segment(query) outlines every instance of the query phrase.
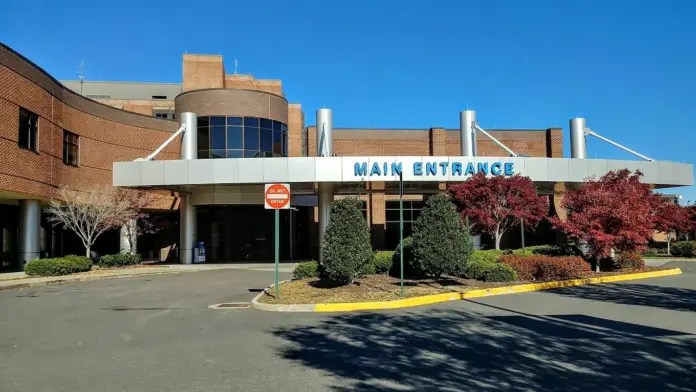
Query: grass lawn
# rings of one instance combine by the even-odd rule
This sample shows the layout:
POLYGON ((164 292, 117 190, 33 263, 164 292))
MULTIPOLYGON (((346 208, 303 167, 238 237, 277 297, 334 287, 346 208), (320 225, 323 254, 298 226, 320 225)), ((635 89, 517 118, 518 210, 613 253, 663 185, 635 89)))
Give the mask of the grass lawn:
MULTIPOLYGON (((400 297, 400 279, 385 275, 368 275, 357 280, 354 285, 335 286, 322 281, 316 278, 294 280, 280 284, 280 299, 276 298, 273 289, 266 289, 265 294, 259 298, 259 302, 270 304, 305 304, 386 301, 412 297, 453 292, 464 292, 476 289, 500 287, 531 283, 526 281, 504 282, 484 282, 475 280, 459 278, 449 278, 439 281, 431 279, 411 280, 407 278, 404 282, 404 297, 400 297)), ((590 273, 587 277, 595 277, 660 270, 665 268, 655 267, 647 267, 642 270, 630 270, 611 272, 590 273)))

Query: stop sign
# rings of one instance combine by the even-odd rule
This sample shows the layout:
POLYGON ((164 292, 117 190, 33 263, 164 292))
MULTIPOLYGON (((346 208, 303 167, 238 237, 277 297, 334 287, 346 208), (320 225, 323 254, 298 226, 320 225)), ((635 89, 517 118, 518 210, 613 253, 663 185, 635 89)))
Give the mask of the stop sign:
POLYGON ((265 209, 290 209, 290 184, 265 184, 265 209))

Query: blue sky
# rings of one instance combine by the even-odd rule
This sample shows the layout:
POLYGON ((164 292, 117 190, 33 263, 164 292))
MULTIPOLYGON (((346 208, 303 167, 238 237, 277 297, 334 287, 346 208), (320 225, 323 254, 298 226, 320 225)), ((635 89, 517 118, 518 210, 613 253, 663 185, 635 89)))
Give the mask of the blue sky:
MULTIPOLYGON (((590 128, 655 159, 694 163, 696 140, 696 29, 691 26, 696 17, 696 1, 535 1, 440 1, 355 0, 351 1, 59 1, 6 0, 0 18, 0 39, 60 79, 77 79, 80 62, 87 61, 86 80, 107 80, 181 82, 181 54, 186 53, 223 54, 228 74, 233 72, 234 57, 239 61, 239 73, 252 73, 258 78, 281 78, 289 101, 302 103, 308 125, 314 122, 314 111, 322 106, 333 108, 336 127, 427 128, 433 126, 458 127, 458 112, 468 107, 476 110, 479 123, 485 128, 536 128, 563 127, 567 141, 568 121, 572 116, 586 117, 590 128)), ((627 154, 596 139, 588 139, 589 158, 634 159, 627 154)), ((679 188, 686 200, 696 200, 696 188, 679 188)))

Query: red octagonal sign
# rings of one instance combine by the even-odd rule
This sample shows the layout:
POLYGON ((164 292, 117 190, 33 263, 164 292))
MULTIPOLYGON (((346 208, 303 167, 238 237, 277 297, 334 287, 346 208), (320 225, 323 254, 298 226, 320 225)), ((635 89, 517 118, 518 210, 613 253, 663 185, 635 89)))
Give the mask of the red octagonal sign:
POLYGON ((290 209, 290 184, 265 184, 265 209, 290 209))

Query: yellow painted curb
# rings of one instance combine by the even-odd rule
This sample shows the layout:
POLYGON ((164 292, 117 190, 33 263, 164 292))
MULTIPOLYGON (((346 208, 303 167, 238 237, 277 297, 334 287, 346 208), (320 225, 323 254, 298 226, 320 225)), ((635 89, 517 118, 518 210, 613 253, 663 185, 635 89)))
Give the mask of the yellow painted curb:
POLYGON ((462 293, 457 292, 423 296, 390 301, 365 302, 353 303, 334 303, 316 304, 314 312, 345 312, 361 310, 370 310, 393 309, 417 306, 454 300, 458 300, 490 296, 519 293, 582 285, 642 279, 674 275, 678 275, 683 272, 678 268, 665 270, 591 278, 526 284, 486 289, 473 290, 462 293))

